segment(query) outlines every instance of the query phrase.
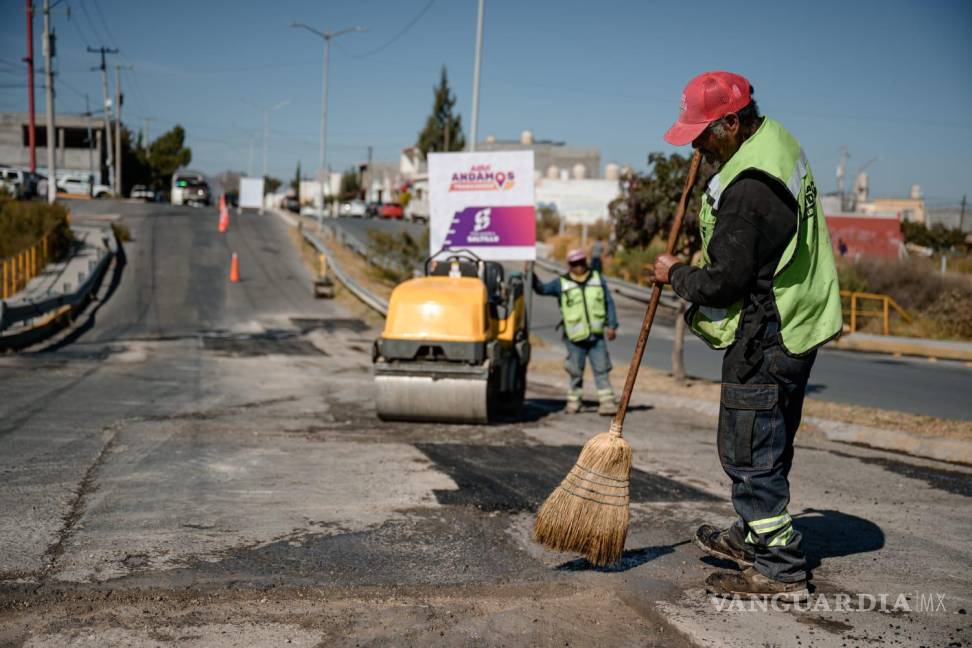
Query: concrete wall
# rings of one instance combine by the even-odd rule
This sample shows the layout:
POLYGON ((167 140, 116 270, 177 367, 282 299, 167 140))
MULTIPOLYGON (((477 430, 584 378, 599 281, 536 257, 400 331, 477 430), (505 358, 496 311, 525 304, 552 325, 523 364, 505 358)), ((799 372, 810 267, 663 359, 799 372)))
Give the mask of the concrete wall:
MULTIPOLYGON (((100 177, 104 171, 105 159, 103 133, 103 121, 74 116, 63 115, 58 117, 55 125, 58 135, 58 147, 56 151, 56 163, 59 174, 65 171, 88 173, 93 158, 94 173, 103 182, 106 178, 100 177), (94 150, 91 154, 86 142, 88 125, 91 125, 94 150)), ((24 130, 28 124, 28 113, 0 113, 0 164, 26 168, 29 168, 29 149, 24 134, 24 130)), ((36 160, 39 172, 45 173, 47 162, 47 146, 36 146, 36 160)), ((35 123, 38 144, 45 141, 46 132, 43 113, 37 113, 35 123)))

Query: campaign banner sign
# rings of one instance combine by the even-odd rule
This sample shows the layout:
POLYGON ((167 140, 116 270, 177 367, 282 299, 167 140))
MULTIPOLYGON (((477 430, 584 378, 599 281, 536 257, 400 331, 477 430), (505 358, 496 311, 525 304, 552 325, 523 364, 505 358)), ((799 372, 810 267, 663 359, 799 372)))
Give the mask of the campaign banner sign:
POLYGON ((432 153, 428 156, 430 217, 430 255, 444 249, 467 249, 485 260, 502 261, 534 260, 536 256, 533 151, 492 151, 463 153, 432 153))

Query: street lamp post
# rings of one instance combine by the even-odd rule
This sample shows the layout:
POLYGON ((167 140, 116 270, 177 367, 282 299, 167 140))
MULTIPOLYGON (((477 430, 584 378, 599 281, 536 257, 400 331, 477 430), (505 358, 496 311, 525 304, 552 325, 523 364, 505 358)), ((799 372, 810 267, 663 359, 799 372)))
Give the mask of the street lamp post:
POLYGON ((482 52, 484 9, 484 0, 478 0, 476 43, 474 66, 474 74, 472 94, 472 112, 470 130, 469 151, 475 151, 477 144, 477 138, 479 103, 480 73, 482 52))
MULTIPOLYGON (((268 168, 269 138, 270 128, 270 117, 271 113, 290 104, 290 100, 285 100, 271 107, 261 107, 245 99, 243 101, 249 105, 263 112, 264 121, 263 144, 262 177, 266 183, 268 168)), ((262 200, 260 212, 262 213, 262 200)))
POLYGON ((320 211, 318 215, 318 225, 321 227, 325 202, 325 182, 329 179, 326 167, 326 144, 328 97, 328 79, 329 53, 331 40, 347 33, 364 32, 368 29, 361 27, 355 27, 343 29, 336 32, 321 31, 303 23, 294 22, 290 26, 294 28, 302 28, 322 38, 324 42, 323 55, 322 94, 321 129, 319 152, 319 166, 321 171, 320 194, 320 211))

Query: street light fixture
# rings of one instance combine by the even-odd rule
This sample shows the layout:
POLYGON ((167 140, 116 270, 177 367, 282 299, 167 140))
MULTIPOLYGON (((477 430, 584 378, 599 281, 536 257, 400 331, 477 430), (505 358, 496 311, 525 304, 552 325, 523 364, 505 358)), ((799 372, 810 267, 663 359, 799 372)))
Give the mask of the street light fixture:
POLYGON ((325 198, 324 183, 329 179, 326 167, 326 143, 328 96, 328 75, 329 53, 331 40, 344 34, 358 32, 366 32, 368 29, 359 26, 343 29, 336 32, 322 31, 303 23, 292 22, 290 26, 294 28, 302 28, 322 38, 324 42, 323 57, 321 131, 319 158, 319 166, 321 170, 321 188, 320 192, 321 210, 318 214, 318 226, 322 225, 325 198))

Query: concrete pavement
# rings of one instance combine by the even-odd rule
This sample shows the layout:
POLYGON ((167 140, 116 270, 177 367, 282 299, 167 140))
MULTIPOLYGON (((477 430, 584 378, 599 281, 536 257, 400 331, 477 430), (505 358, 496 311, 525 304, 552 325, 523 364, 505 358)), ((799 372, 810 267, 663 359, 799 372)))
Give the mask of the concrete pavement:
MULTIPOLYGON (((727 565, 703 559, 688 540, 700 522, 729 523, 728 485, 715 454, 713 417, 651 394, 639 394, 625 430, 636 454, 632 478, 633 522, 624 559, 611 570, 593 570, 576 556, 550 553, 529 541, 534 509, 573 463, 580 445, 607 422, 591 413, 570 417, 561 412, 564 385, 559 373, 532 375, 525 421, 488 426, 382 423, 374 415, 369 345, 376 333, 349 305, 312 300, 310 280, 281 221, 271 214, 235 216, 228 235, 217 235, 215 210, 112 204, 134 233, 122 282, 86 332, 51 353, 0 358, 0 510, 0 645, 374 645, 835 646, 868 643, 943 645, 963 640, 969 604, 970 470, 812 439, 801 441, 792 477, 794 513, 815 571, 816 599, 835 603, 838 594, 910 596, 914 611, 720 610, 700 593, 704 576, 727 565), (225 281, 231 251, 240 253, 243 282, 231 286, 225 281), (942 595, 943 607, 919 611, 919 595, 942 595)), ((538 350, 538 365, 558 360, 556 347, 538 350)))

